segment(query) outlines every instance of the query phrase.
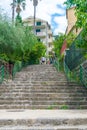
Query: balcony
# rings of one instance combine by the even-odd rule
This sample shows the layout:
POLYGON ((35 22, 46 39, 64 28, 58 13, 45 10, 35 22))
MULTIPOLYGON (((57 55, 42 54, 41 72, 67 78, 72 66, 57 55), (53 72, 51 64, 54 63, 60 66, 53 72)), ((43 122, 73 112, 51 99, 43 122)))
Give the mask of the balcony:
POLYGON ((48 43, 52 43, 53 41, 53 39, 51 37, 49 40, 48 38, 48 43))
POLYGON ((45 25, 35 25, 36 30, 38 28, 42 29, 46 28, 45 25))
POLYGON ((51 35, 52 35, 52 30, 48 30, 48 34, 51 35))
POLYGON ((38 32, 35 34, 39 37, 45 37, 46 36, 46 32, 38 32))

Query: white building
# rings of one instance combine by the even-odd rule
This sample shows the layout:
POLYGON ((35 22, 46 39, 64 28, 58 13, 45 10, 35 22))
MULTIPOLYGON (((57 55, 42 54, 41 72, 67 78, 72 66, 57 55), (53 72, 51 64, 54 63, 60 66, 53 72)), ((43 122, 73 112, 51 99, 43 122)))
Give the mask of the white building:
MULTIPOLYGON (((35 33, 38 38, 38 40, 44 43, 47 47, 47 55, 48 55, 52 52, 53 44, 52 45, 53 41, 53 34, 51 28, 51 27, 48 23, 48 22, 39 18, 36 18, 35 21, 35 33)), ((30 17, 25 19, 24 18, 23 22, 26 27, 26 25, 29 26, 34 27, 34 21, 33 17, 30 17)))

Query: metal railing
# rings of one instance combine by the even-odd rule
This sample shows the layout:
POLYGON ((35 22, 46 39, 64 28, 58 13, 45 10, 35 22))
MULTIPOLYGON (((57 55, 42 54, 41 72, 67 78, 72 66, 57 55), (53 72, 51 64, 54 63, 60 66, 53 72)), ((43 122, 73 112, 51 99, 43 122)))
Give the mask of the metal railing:
POLYGON ((14 65, 12 65, 12 66, 9 64, 8 65, 3 65, 0 67, 0 83, 2 83, 4 79, 9 79, 9 78, 14 79, 15 75, 17 72, 21 71, 21 69, 29 65, 29 62, 21 62, 21 61, 16 62, 14 65), (11 66, 11 67, 10 66, 11 66), (10 67, 10 68, 9 68, 10 67))
POLYGON ((18 61, 20 62, 16 62, 14 65, 12 72, 12 80, 14 78, 16 73, 20 71, 21 71, 21 69, 28 66, 29 64, 29 62, 24 62, 18 61))
POLYGON ((56 59, 54 63, 53 63, 57 70, 58 71, 63 71, 64 70, 63 67, 63 61, 57 60, 56 59))
POLYGON ((87 69, 86 69, 81 65, 80 65, 77 70, 76 67, 74 70, 70 70, 70 69, 64 60, 64 71, 69 82, 70 81, 76 81, 80 83, 86 87, 87 89, 87 69))
POLYGON ((85 67, 80 66, 80 80, 83 85, 87 88, 87 70, 85 69, 83 68, 85 67))
POLYGON ((81 83, 86 87, 87 87, 87 68, 85 69, 82 65, 87 59, 87 48, 82 47, 82 44, 83 46, 85 41, 86 43, 87 42, 86 38, 84 42, 84 37, 83 34, 85 30, 84 28, 73 42, 69 49, 67 49, 65 54, 64 61, 64 70, 66 74, 68 80, 71 80, 69 81, 74 80, 79 81, 81 83))
POLYGON ((12 72, 12 80, 14 78, 16 73, 19 72, 22 68, 22 62, 16 62, 14 65, 12 72))
POLYGON ((66 50, 66 52, 65 61, 68 66, 70 70, 72 70, 79 66, 80 64, 86 60, 85 54, 86 56, 87 54, 87 48, 84 48, 83 46, 85 41, 86 44, 87 42, 86 37, 84 40, 84 37, 85 33, 83 36, 84 31, 86 31, 86 29, 83 29, 75 39, 72 43, 68 50, 66 50))
POLYGON ((55 60, 54 65, 56 68, 58 72, 59 70, 59 61, 57 60, 55 60))
POLYGON ((4 79, 5 74, 4 72, 4 68, 3 64, 0 68, 0 83, 2 83, 4 79))
POLYGON ((64 71, 66 75, 68 81, 76 81, 77 80, 78 82, 78 78, 75 71, 72 72, 69 68, 65 62, 64 60, 64 71))
POLYGON ((80 49, 74 48, 72 47, 71 49, 67 50, 66 51, 65 61, 71 71, 72 70, 76 68, 76 67, 82 63, 85 59, 84 55, 85 53, 86 55, 87 51, 80 49))

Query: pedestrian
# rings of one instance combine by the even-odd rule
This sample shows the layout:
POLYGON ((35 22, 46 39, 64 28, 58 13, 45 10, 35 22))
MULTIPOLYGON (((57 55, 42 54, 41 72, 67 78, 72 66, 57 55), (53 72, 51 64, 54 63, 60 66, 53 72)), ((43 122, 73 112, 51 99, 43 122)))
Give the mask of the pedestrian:
POLYGON ((41 59, 41 64, 46 64, 46 59, 47 58, 43 57, 41 59))

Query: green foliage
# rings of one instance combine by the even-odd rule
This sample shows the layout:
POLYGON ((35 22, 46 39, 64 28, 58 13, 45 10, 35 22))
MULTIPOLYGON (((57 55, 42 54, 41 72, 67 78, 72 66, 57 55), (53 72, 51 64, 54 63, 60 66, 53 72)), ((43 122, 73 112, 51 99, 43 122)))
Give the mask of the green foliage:
POLYGON ((66 110, 70 108, 66 105, 62 105, 61 108, 61 109, 66 110))
POLYGON ((22 45, 23 55, 23 60, 25 61, 29 60, 30 54, 33 49, 33 48, 37 42, 37 38, 36 37, 32 32, 31 28, 27 26, 28 27, 24 27, 23 29, 24 33, 23 38, 23 43, 25 44, 22 45))
POLYGON ((78 36, 75 42, 76 42, 76 47, 85 49, 86 51, 87 49, 87 28, 84 28, 80 34, 78 36))
POLYGON ((67 8, 69 8, 73 6, 76 6, 75 11, 76 9, 76 13, 77 19, 76 25, 80 27, 84 27, 87 26, 87 1, 85 0, 66 0, 65 4, 67 5, 67 8))
POLYGON ((41 57, 45 55, 46 51, 46 46, 39 42, 40 43, 36 43, 34 47, 33 48, 33 49, 30 54, 30 57, 29 58, 31 59, 29 60, 31 64, 32 64, 36 63, 35 64, 39 63, 41 57))
POLYGON ((66 37, 65 35, 60 33, 56 39, 55 38, 54 45, 54 51, 56 56, 59 57, 60 57, 60 52, 64 41, 66 37))
POLYGON ((47 109, 50 110, 54 109, 54 105, 51 105, 50 107, 49 105, 47 109))
POLYGON ((11 25, 9 21, 3 18, 3 16, 1 16, 0 19, 0 58, 3 60, 14 63, 17 61, 23 61, 21 60, 25 61, 29 60, 30 54, 33 49, 34 45, 37 43, 37 39, 33 33, 32 33, 30 28, 28 27, 17 26, 15 27, 11 25))
POLYGON ((85 59, 87 59, 87 54, 84 55, 85 59))
POLYGON ((14 20, 15 10, 16 12, 17 13, 16 20, 16 25, 19 26, 17 25, 22 25, 22 19, 20 13, 22 10, 22 9, 25 10, 26 0, 13 0, 12 4, 11 2, 12 10, 12 20, 14 24, 14 20), (15 9, 15 8, 16 8, 17 9, 15 9))
POLYGON ((72 33, 70 33, 66 36, 67 46, 69 48, 74 40, 75 40, 76 36, 76 34, 75 34, 71 32, 72 33))
POLYGON ((15 25, 18 26, 22 25, 22 17, 18 14, 16 17, 16 21, 15 25))
POLYGON ((35 35, 32 33, 32 29, 29 27, 27 26, 23 28, 25 35, 24 33, 24 37, 23 42, 25 43, 23 47, 24 49, 25 50, 29 52, 30 52, 35 44, 36 42, 37 44, 37 39, 35 35))

